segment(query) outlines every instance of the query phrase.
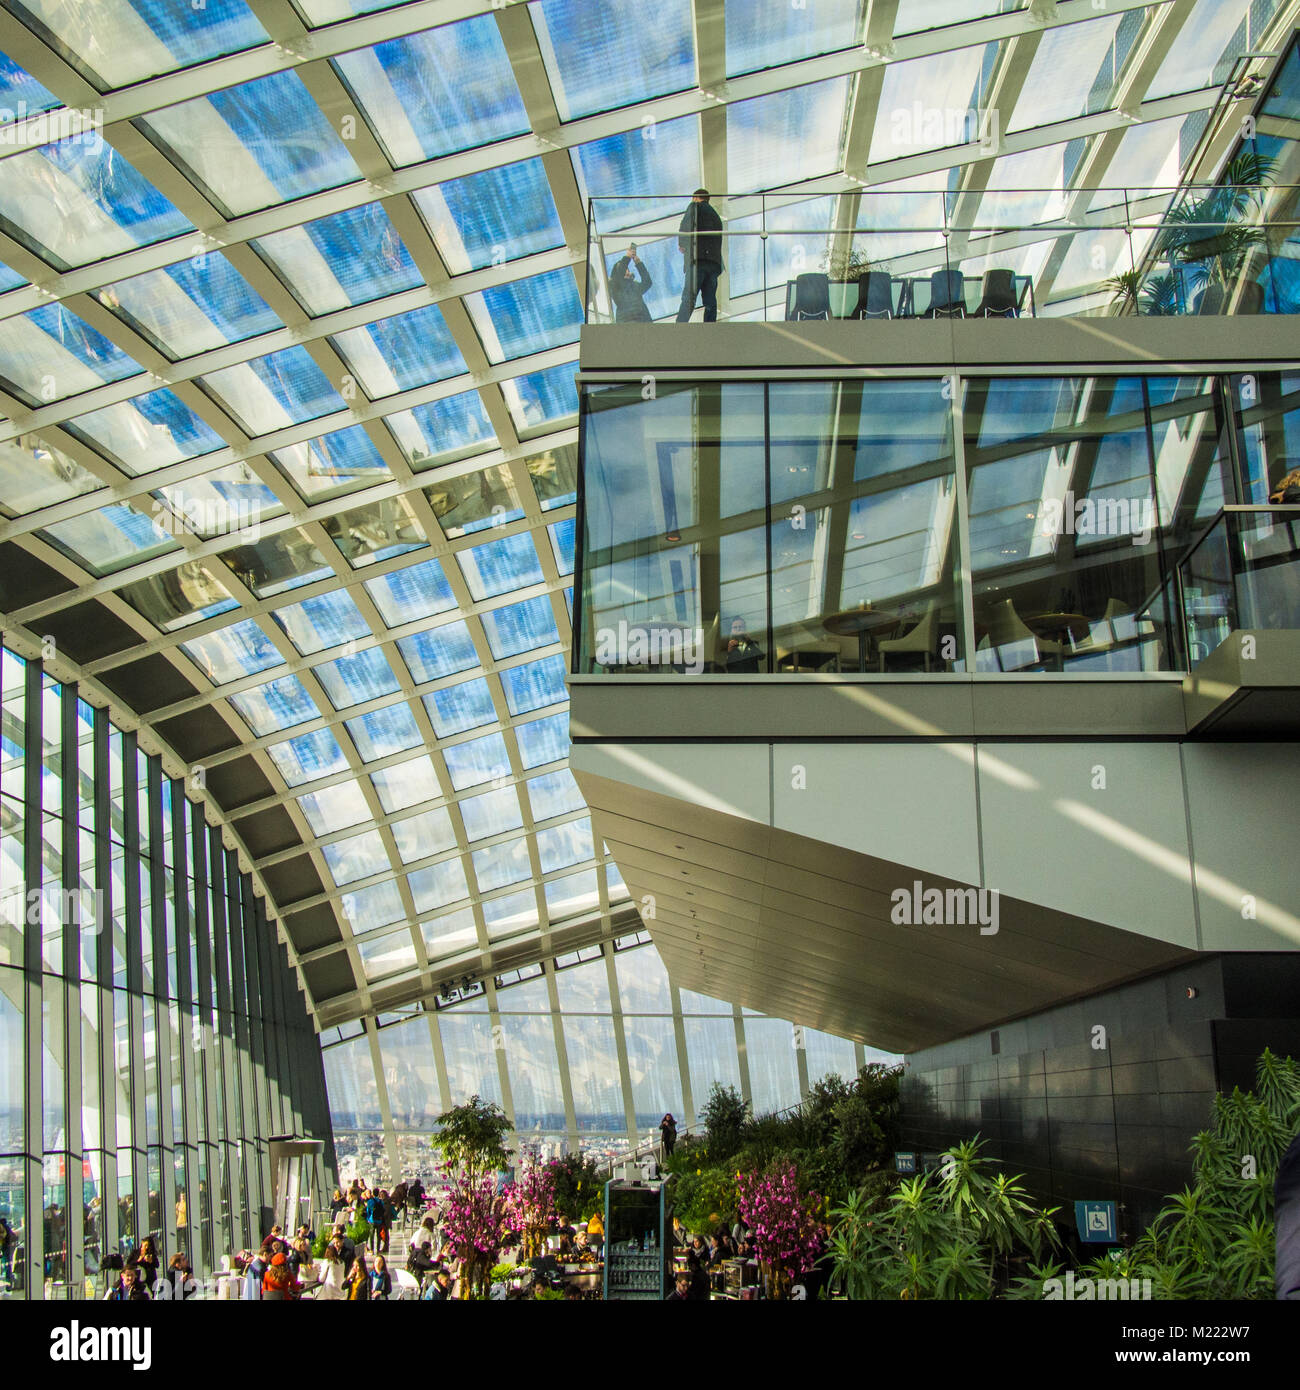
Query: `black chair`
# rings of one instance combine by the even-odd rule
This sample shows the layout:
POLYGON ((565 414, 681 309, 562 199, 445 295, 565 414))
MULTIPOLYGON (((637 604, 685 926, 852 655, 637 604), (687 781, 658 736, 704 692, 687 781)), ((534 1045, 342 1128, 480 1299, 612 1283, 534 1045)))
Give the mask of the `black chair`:
POLYGON ((858 318, 893 318, 892 277, 885 271, 869 271, 859 278, 859 300, 857 314, 858 318))
POLYGON ((794 282, 787 282, 786 320, 830 319, 828 277, 824 272, 801 273, 794 282))
POLYGON ((975 312, 975 317, 1019 317, 1019 312, 1013 273, 1010 269, 993 269, 985 272, 982 287, 982 298, 975 312))
POLYGON ((964 276, 961 271, 951 270, 934 271, 930 278, 930 304, 925 317, 965 317, 964 286, 964 276))

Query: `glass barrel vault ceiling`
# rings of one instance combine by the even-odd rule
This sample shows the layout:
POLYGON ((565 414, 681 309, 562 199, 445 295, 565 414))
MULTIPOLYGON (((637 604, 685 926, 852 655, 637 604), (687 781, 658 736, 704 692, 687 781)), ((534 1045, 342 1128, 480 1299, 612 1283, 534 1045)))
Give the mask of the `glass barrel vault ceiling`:
MULTIPOLYGON (((0 0, 0 541, 11 564, 28 554, 63 577, 4 613, 5 630, 35 642, 93 597, 129 638, 80 662, 88 691, 146 657, 185 678, 147 712, 160 737, 192 723, 209 787, 256 768, 257 793, 217 799, 277 908, 314 1003, 360 1016, 379 985, 446 978, 456 962, 531 940, 542 954, 556 923, 608 916, 627 900, 566 768, 576 429, 574 375, 582 303, 586 196, 625 199, 687 192, 702 181, 724 194, 815 186, 819 199, 852 200, 862 185, 964 191, 996 208, 1017 187, 1055 188, 1056 202, 1131 178, 1135 132, 1151 182, 1174 182, 1236 55, 1259 48, 1296 15, 1296 0, 1027 5, 1015 0, 821 0, 803 7, 755 0, 666 0, 649 23, 636 0, 539 0, 455 5, 456 21, 429 28, 431 7, 370 0, 304 0, 273 6, 239 0, 0 0), (970 123, 945 117, 951 106, 997 112, 998 152, 953 145, 970 123)), ((851 200, 834 225, 860 225, 851 200)))

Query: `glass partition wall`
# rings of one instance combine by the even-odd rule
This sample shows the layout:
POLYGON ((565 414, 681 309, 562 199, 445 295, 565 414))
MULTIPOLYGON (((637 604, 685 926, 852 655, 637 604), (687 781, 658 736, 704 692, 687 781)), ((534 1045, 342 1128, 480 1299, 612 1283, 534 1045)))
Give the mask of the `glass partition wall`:
POLYGON ((935 674, 1014 672, 1065 675, 1182 670, 1188 659, 1182 623, 1170 603, 1177 562, 1225 504, 1266 499, 1295 464, 1300 380, 1293 372, 1250 376, 1154 375, 844 378, 831 380, 586 382, 583 386, 580 594, 574 669, 578 674, 935 674))
POLYGON ((0 648, 0 1066, 0 1213, 15 1236, 0 1269, 0 1297, 70 1299, 103 1295, 101 1268, 151 1235, 163 1263, 183 1251, 200 1277, 216 1269, 223 1255, 261 1239, 273 1196, 266 1141, 275 1134, 329 1135, 319 1048, 292 968, 248 876, 178 780, 168 779, 135 738, 33 662, 0 648))

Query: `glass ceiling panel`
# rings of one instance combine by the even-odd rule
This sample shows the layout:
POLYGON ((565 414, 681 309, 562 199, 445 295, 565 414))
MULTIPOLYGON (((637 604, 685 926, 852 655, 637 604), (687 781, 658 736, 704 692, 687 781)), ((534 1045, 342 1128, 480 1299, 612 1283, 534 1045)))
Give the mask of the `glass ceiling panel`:
POLYGON ((691 0, 658 0, 651 18, 640 0, 606 0, 595 17, 589 0, 531 0, 529 11, 562 122, 689 88, 696 82, 691 0))
POLYGON ((113 504, 95 512, 87 513, 52 525, 37 533, 74 559, 92 574, 101 576, 138 562, 179 549, 178 543, 163 530, 155 527, 151 518, 124 504, 113 504))
POLYGON ((348 765, 343 751, 333 733, 327 729, 321 729, 269 746, 267 751, 288 786, 294 786, 347 770, 348 765))
POLYGON ((415 966, 417 962, 416 950, 408 929, 360 941, 357 948, 368 981, 377 981, 415 966))
POLYGON ((25 116, 34 114, 60 106, 61 102, 39 82, 5 54, 0 53, 0 103, 11 112, 6 119, 22 120, 25 116))
POLYGON ((0 265, 0 293, 25 285, 29 282, 10 267, 6 265, 0 265))
POLYGON ((420 745, 425 741, 407 704, 396 704, 346 722, 345 726, 361 758, 366 762, 375 761, 420 745))
POLYGON ((214 372, 200 380, 250 435, 257 436, 346 408, 346 403, 304 347, 296 346, 239 365, 214 372))
POLYGON ((499 264, 563 245, 563 233, 540 157, 472 174, 415 192, 413 200, 422 213, 450 274, 460 274, 492 264, 499 264))
POLYGON ((60 304, 47 304, 5 322, 5 331, 0 336, 0 384, 33 408, 138 374, 144 369, 132 358, 60 304))
POLYGON ((544 595, 518 603, 483 613, 481 619, 485 634, 494 657, 498 660, 558 642, 559 634, 549 598, 544 595))
POLYGON ((364 587, 387 625, 394 628, 456 607, 455 597, 446 579, 441 562, 435 559, 426 561, 365 581, 364 587))
POLYGON ((593 213, 599 231, 609 232, 650 219, 671 217, 671 226, 674 231, 685 205, 684 195, 700 183, 701 172, 698 117, 692 115, 613 135, 577 146, 572 155, 583 202, 591 198, 601 198, 593 213), (665 199, 683 197, 682 207, 673 216, 665 199))
POLYGON ((503 464, 435 483, 425 494, 445 536, 451 539, 510 523, 523 517, 524 513, 509 465, 503 464))
POLYGON ((443 748, 443 757, 454 789, 460 791, 500 778, 509 777, 510 765, 503 736, 499 732, 484 737, 443 748))
POLYGON ((423 701, 438 739, 448 738, 471 729, 496 722, 497 716, 487 681, 483 677, 450 686, 423 696, 423 701))
POLYGON ((392 474, 362 425, 322 435, 301 444, 289 446, 272 454, 271 459, 305 500, 314 501, 341 494, 390 478, 392 474))
POLYGON ((531 533, 521 532, 470 549, 457 552, 456 558, 472 597, 480 601, 543 581, 543 574, 531 533))
POLYGON ((726 67, 729 76, 775 67, 809 57, 850 47, 862 41, 864 0, 815 0, 814 5, 772 5, 769 0, 726 0, 726 67))
POLYGON ((576 414, 578 406, 575 379, 575 363, 565 363, 544 371, 515 378, 502 383, 502 390, 515 425, 521 431, 539 430, 544 426, 576 414))
POLYGON ((252 242, 253 247, 274 268, 309 315, 320 315, 410 289, 423 279, 380 203, 370 203, 278 232, 252 242))
POLYGON ((205 635, 197 636, 182 644, 182 649, 214 685, 222 685, 282 664, 284 660, 271 640, 255 621, 249 619, 205 635))
POLYGON ((151 495, 166 503, 175 516, 191 531, 206 538, 255 528, 263 521, 283 513, 284 509, 273 492, 253 474, 246 463, 239 463, 188 479, 177 484, 160 487, 151 495))
POLYGON ((374 647, 318 665, 314 669, 314 673, 335 709, 343 709, 394 693, 401 687, 381 648, 374 647))
POLYGON ((532 874, 527 838, 519 838, 514 840, 472 852, 472 860, 480 891, 487 892, 519 883, 530 878, 532 874))
POLYGON ((236 601, 208 571, 202 561, 194 560, 122 587, 117 593, 133 608, 165 631, 172 631, 201 621, 237 606, 236 601))
POLYGON ((92 491, 104 484, 61 451, 34 435, 23 435, 0 443, 0 505, 8 515, 20 515, 92 491))
POLYGON ((332 570, 309 537, 302 530, 290 530, 240 545, 220 555, 221 560, 250 588, 260 597, 266 597, 304 585, 332 574, 332 570))
POLYGON ((420 471, 472 447, 495 443, 495 436, 478 391, 464 392, 386 417, 386 421, 413 470, 420 471))
POLYGON ((409 500, 402 497, 386 499, 324 519, 322 524, 353 568, 363 568, 377 562, 424 547, 427 543, 423 527, 414 514, 409 500))
POLYGON ((361 788, 356 782, 348 782, 299 796, 297 799, 314 835, 321 836, 370 820, 371 812, 361 788))
POLYGON ((113 284, 96 291, 97 300, 173 361, 280 328, 282 322, 222 254, 205 254, 113 284))
MULTIPOLYGON (((431 919, 421 924, 421 931, 428 955, 433 958, 457 953, 477 946, 478 936, 472 909, 464 908, 431 919)), ((482 1009, 487 1010, 487 1000, 482 998, 482 1009)), ((440 1028, 444 1025, 440 1019, 440 1028)))
POLYGON ((452 675, 477 665, 478 659, 465 622, 459 619, 399 640, 398 647, 414 680, 421 683, 452 675))
POLYGON ((407 877, 417 913, 424 914, 463 900, 469 896, 469 892, 464 863, 461 858, 457 857, 411 872, 407 877))
POLYGON ((545 511, 576 502, 576 488, 577 454, 576 445, 565 445, 527 459, 526 465, 540 508, 545 511))
POLYGON ((567 768, 528 780, 525 784, 527 789, 534 822, 543 821, 565 813, 585 808, 585 803, 571 772, 567 768))
POLYGON ((0 182, 0 226, 56 269, 68 269, 192 230, 192 224, 103 139, 74 136, 41 148, 10 155, 4 162, 4 177, 0 182))
MULTIPOLYGON (((544 889, 548 916, 553 923, 581 912, 593 911, 599 904, 599 892, 597 872, 593 869, 569 875, 547 882, 544 889)), ((564 971, 557 978, 557 983, 561 982, 576 971, 564 971)))
POLYGON ((1146 93, 1147 101, 1216 84, 1215 68, 1234 34, 1245 18, 1249 5, 1247 0, 1199 0, 1195 8, 1185 21, 1146 93))
POLYGON ((467 839, 472 842, 523 827, 523 820, 516 788, 510 787, 479 796, 462 799, 458 804, 463 820, 467 839))
POLYGON ((175 0, 96 0, 92 3, 70 3, 66 0, 22 0, 10 7, 39 23, 55 41, 61 56, 102 89, 117 88, 269 42, 267 34, 243 0, 203 0, 198 4, 178 4, 175 0))
POLYGON ((530 128, 497 25, 492 15, 482 15, 418 34, 402 37, 333 60, 395 168, 404 166, 526 132, 530 128))
POLYGON ((522 665, 504 669, 499 673, 511 715, 518 715, 567 700, 568 694, 565 682, 566 662, 563 656, 555 656, 522 665))
POLYGON ((577 341, 582 318, 582 304, 572 270, 565 268, 465 296, 464 301, 490 361, 495 363, 577 341))
POLYGON ((978 136, 977 97, 987 46, 978 45, 889 65, 884 76, 869 157, 871 164, 903 158, 916 153, 963 144, 978 136))
POLYGON ((390 869, 390 863, 381 835, 376 829, 322 847, 322 853, 335 883, 341 886, 390 869))
POLYGON ((831 173, 841 166, 841 136, 849 78, 836 78, 727 106, 728 192, 732 194, 776 186, 831 173))
POLYGON ((572 575, 575 567, 575 549, 576 521, 574 517, 552 525, 547 528, 558 572, 564 576, 572 575))
POLYGON ((431 305, 405 314, 379 320, 361 328, 347 331, 330 339, 357 378, 362 388, 372 400, 466 372, 466 366, 438 307, 431 305))
POLYGON ((179 461, 225 448, 225 442, 169 389, 164 388, 77 417, 65 423, 64 428, 93 447, 126 472, 138 476, 179 461))
POLYGON ((1021 0, 900 0, 893 32, 895 36, 920 32, 1024 8, 1021 0))
POLYGON ((230 696, 230 701, 257 737, 281 731, 318 717, 320 713, 299 679, 293 675, 287 675, 248 691, 230 696))
POLYGON ((538 832, 536 836, 542 872, 549 873, 595 858, 589 818, 582 818, 568 823, 538 832))
POLYGON ((497 939, 535 927, 539 921, 535 893, 531 890, 523 892, 515 892, 484 901, 481 906, 490 939, 497 939))
POLYGON ((140 122, 155 144, 167 150, 195 183, 231 217, 355 181, 361 175, 346 146, 294 72, 281 72, 169 107, 140 122))
POLYGON ((435 808, 399 821, 392 822, 390 826, 400 858, 406 864, 453 848, 456 844, 456 836, 449 813, 446 808, 435 808))
MULTIPOLYGON (((1160 121, 1134 125, 1125 131, 1110 167, 1123 172, 1123 183, 1132 188, 1173 188, 1178 184, 1180 171, 1179 136, 1186 117, 1175 117, 1160 121)), ((1115 203, 1116 193, 1103 191, 1093 196, 1092 206, 1109 207, 1115 203)))
POLYGON ((569 733, 569 714, 566 712, 518 725, 515 730, 522 766, 527 769, 567 758, 570 746, 569 733))
POLYGON ((276 610, 272 615, 302 655, 309 655, 340 645, 349 640, 368 635, 368 624, 349 594, 340 591, 323 594, 276 610))
POLYGON ((390 881, 362 889, 343 893, 340 898, 340 909, 354 932, 359 935, 403 919, 407 915, 396 882, 390 881))
POLYGON ((1090 98, 1100 67, 1108 60, 1123 16, 1106 16, 1084 22, 1047 29, 1042 36, 1022 92, 1008 126, 1013 131, 1069 119, 1087 113, 1091 106, 1090 98))

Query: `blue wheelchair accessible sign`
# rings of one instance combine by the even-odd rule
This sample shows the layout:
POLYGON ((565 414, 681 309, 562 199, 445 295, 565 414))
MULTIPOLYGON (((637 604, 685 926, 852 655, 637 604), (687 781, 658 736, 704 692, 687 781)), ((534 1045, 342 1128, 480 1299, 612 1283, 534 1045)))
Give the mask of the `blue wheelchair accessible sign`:
POLYGON ((1076 1201, 1074 1205, 1076 1222, 1080 1240, 1086 1242, 1113 1243, 1118 1239, 1116 1205, 1114 1201, 1076 1201))

